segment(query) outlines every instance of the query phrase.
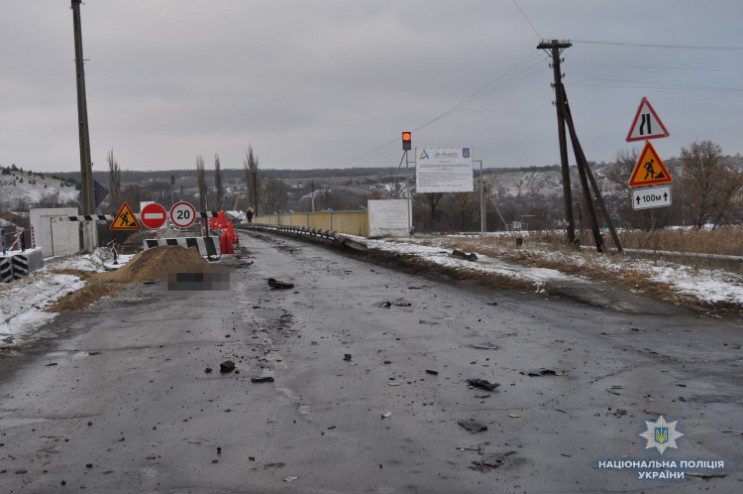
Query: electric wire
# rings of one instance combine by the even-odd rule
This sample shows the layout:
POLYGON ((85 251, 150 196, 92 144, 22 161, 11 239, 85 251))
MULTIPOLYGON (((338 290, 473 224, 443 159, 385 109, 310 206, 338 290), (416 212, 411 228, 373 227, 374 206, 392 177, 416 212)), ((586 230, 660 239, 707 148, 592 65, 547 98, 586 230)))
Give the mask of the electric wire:
POLYGON ((743 46, 713 46, 691 45, 660 44, 642 43, 616 42, 586 40, 572 40, 573 43, 592 44, 608 45, 634 47, 656 48, 671 49, 681 49, 704 50, 743 50, 743 46))
POLYGON ((518 3, 517 0, 513 0, 513 2, 524 18, 528 24, 538 37, 539 39, 543 38, 529 19, 526 15, 525 13, 518 3))
POLYGON ((713 86, 690 85, 648 81, 622 79, 585 75, 577 73, 572 73, 570 77, 575 77, 616 83, 647 84, 654 88, 680 89, 701 90, 731 92, 743 92, 743 88, 736 88, 713 86))
MULTIPOLYGON (((524 67, 528 62, 536 56, 538 56, 538 52, 531 52, 530 54, 511 66, 479 89, 464 99, 427 121, 412 130, 411 132, 417 132, 461 109, 475 101, 494 92, 507 89, 509 84, 525 78, 537 66, 544 62, 544 57, 524 67)), ((349 166, 357 163, 362 160, 383 150, 399 142, 399 137, 384 143, 351 161, 349 166)))
POLYGON ((582 66, 593 67, 612 68, 629 69, 656 70, 670 70, 693 71, 716 72, 739 72, 743 71, 743 68, 721 68, 699 67, 683 67, 661 66, 637 65, 624 65, 602 64, 568 62, 567 62, 566 61, 565 66, 582 66))

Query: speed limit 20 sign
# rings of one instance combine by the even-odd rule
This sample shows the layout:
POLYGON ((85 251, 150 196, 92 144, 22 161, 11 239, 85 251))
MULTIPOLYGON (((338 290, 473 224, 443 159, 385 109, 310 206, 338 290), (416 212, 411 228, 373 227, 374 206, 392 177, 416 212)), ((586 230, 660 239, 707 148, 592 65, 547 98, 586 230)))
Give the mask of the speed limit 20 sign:
POLYGON ((173 205, 170 211, 170 215, 171 221, 176 227, 185 228, 194 223, 196 216, 196 211, 193 205, 185 201, 181 201, 173 205))

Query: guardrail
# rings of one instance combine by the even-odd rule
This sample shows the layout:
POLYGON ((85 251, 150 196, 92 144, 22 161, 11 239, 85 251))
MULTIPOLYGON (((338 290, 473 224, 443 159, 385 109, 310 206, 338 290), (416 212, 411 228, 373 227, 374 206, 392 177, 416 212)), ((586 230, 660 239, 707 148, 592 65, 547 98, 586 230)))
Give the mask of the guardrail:
POLYGON ((311 228, 335 231, 345 234, 368 237, 368 211, 364 210, 349 210, 345 211, 332 211, 274 214, 255 217, 252 221, 257 224, 262 224, 286 226, 302 226, 307 228, 311 228))
POLYGON ((270 232, 283 234, 304 240, 308 240, 320 243, 332 244, 338 247, 346 247, 361 251, 368 249, 365 244, 342 233, 331 230, 308 227, 304 226, 265 224, 256 223, 246 224, 243 223, 234 227, 237 229, 270 231, 270 232))

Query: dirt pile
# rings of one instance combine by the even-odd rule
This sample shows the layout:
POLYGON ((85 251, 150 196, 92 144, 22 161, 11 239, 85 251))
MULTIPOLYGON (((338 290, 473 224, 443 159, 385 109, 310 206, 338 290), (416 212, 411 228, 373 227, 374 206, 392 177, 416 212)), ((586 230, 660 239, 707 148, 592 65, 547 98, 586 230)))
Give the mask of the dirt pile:
POLYGON ((125 265, 115 271, 102 273, 96 273, 88 278, 85 286, 79 290, 62 297, 52 306, 46 309, 49 312, 69 312, 83 310, 102 297, 111 295, 117 290, 128 284, 162 279, 173 273, 201 273, 214 272, 216 268, 203 259, 195 248, 185 248, 178 246, 161 246, 145 250, 137 254, 125 265))

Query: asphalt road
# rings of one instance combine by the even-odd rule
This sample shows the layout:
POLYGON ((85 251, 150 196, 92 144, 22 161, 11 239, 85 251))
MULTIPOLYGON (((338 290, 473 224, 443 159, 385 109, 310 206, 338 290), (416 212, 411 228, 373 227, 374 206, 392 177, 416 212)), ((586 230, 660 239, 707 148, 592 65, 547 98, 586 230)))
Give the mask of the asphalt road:
POLYGON ((241 233, 241 255, 220 261, 233 271, 229 290, 193 291, 167 290, 165 284, 137 284, 81 314, 63 315, 39 332, 39 341, 20 355, 0 360, 0 493, 48 493, 85 491, 99 493, 371 493, 740 492, 743 488, 743 354, 742 321, 700 318, 666 306, 652 315, 616 311, 569 300, 548 300, 532 295, 486 289, 470 283, 443 283, 368 263, 316 245, 260 234, 241 233), (638 469, 599 470, 599 461, 624 459, 667 461, 724 459, 725 469, 686 468, 684 480, 638 480, 638 469), (661 414, 684 435, 662 454, 639 436, 661 414), (466 379, 481 379, 501 385, 492 391, 469 386, 466 379), (271 289, 267 278, 294 283, 293 289, 271 289), (220 373, 220 364, 229 359, 237 364, 234 372, 220 373), (269 376, 274 382, 252 382, 269 376))

